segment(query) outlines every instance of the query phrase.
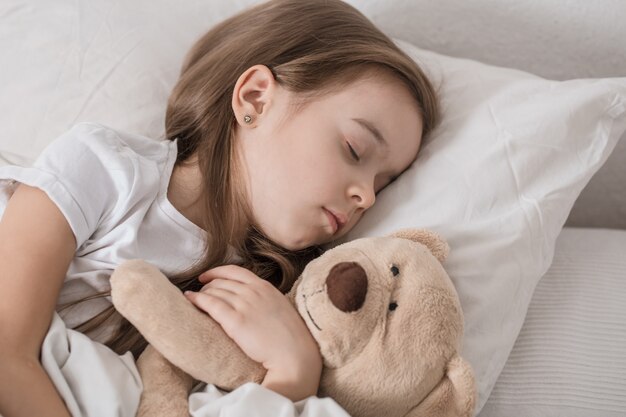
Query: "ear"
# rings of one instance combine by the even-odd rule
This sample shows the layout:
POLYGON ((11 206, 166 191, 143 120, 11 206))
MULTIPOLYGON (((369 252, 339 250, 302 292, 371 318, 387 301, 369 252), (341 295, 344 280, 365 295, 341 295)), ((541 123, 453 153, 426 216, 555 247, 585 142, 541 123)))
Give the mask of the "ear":
POLYGON ((232 107, 237 121, 240 126, 247 127, 253 127, 266 109, 271 100, 276 88, 276 81, 272 72, 266 65, 255 65, 246 70, 238 79, 233 90, 232 101, 232 107), (246 115, 252 118, 247 123, 244 119, 246 115))
POLYGON ((438 385, 423 399, 421 403, 407 413, 404 417, 432 416, 443 417, 473 417, 476 396, 476 392, 474 379, 472 370, 469 364, 458 355, 451 359, 446 369, 446 373, 438 385))
POLYGON ((424 229, 402 229, 391 234, 390 236, 411 240, 422 244, 429 248, 433 255, 441 262, 442 264, 449 254, 449 244, 439 235, 432 231, 424 229))

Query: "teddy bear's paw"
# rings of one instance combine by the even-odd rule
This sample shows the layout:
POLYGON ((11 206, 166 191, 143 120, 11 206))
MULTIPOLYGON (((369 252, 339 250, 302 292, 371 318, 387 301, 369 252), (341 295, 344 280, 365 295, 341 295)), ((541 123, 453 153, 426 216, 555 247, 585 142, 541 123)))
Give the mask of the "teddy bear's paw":
POLYGON ((476 395, 475 382, 472 370, 468 362, 456 354, 448 363, 445 374, 441 380, 433 389, 422 401, 422 402, 407 413, 404 417, 425 417, 429 416, 446 417, 472 417, 474 411, 476 395))
POLYGON ((148 334, 158 333, 160 328, 167 325, 168 321, 151 319, 155 317, 159 317, 160 311, 166 304, 174 302, 177 296, 183 298, 179 290, 169 282, 168 278, 164 275, 154 266, 145 261, 134 259, 123 263, 117 267, 111 276, 111 298, 117 311, 129 321, 147 338, 148 334))
POLYGON ((146 277, 157 275, 162 275, 160 271, 154 266, 145 261, 138 259, 125 261, 116 268, 111 276, 110 280, 112 295, 113 298, 118 294, 141 289, 144 285, 146 277))

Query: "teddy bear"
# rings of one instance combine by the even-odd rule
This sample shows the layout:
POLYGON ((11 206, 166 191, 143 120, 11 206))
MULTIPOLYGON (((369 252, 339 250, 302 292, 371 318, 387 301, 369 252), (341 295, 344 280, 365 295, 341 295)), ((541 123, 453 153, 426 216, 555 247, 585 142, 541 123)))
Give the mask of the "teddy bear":
MULTIPOLYGON (((360 238, 334 247, 309 263, 286 296, 295 306, 318 344, 323 360, 323 366, 318 395, 331 397, 353 417, 472 416, 477 391, 471 367, 459 354, 463 328, 463 318, 458 295, 442 264, 449 251, 447 242, 433 231, 407 228, 385 237, 360 238)), ((111 277, 112 299, 116 309, 137 328, 150 344, 136 362, 144 385, 138 416, 188 416, 188 395, 196 381, 206 382, 228 391, 248 382, 261 383, 265 374, 264 368, 246 356, 210 316, 194 307, 174 285, 154 266, 138 259, 120 264, 111 277)))

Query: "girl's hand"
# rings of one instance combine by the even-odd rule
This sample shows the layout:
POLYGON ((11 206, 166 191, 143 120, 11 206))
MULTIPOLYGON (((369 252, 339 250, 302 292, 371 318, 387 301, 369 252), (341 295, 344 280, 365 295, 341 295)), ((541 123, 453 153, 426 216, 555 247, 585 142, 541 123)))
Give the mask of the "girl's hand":
POLYGON ((263 385, 280 393, 295 401, 305 398, 316 393, 318 388, 322 362, 318 347, 301 317, 287 298, 269 283, 247 269, 234 265, 225 265, 207 271, 199 276, 200 282, 206 284, 200 292, 185 292, 186 297, 197 307, 207 313, 221 325, 224 330, 251 359, 262 364, 268 371, 263 385))

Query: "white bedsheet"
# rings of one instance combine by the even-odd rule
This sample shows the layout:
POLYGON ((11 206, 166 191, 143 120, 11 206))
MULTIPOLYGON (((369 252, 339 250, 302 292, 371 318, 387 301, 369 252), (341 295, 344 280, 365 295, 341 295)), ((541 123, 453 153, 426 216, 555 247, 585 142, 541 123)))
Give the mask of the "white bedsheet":
POLYGON ((135 416, 142 389, 142 384, 131 353, 119 356, 105 346, 90 339, 82 333, 67 328, 59 315, 55 312, 50 328, 42 345, 41 362, 66 404, 73 417, 135 416))
MULTIPOLYGON (((105 346, 90 339, 81 333, 67 328, 56 312, 42 347, 42 363, 65 402, 73 417, 119 417, 134 416, 138 406, 143 387, 131 353, 119 356, 105 346)), ((250 417, 261 416, 284 417, 350 417, 333 399, 312 397, 296 403, 257 384, 249 383, 229 393, 225 393, 210 385, 190 395, 190 414, 194 417, 250 417)))
POLYGON ((553 263, 538 285, 529 308, 524 325, 504 368, 488 400, 479 417, 521 416, 526 417, 625 417, 626 411, 626 230, 579 228, 564 228, 558 239, 553 263))

